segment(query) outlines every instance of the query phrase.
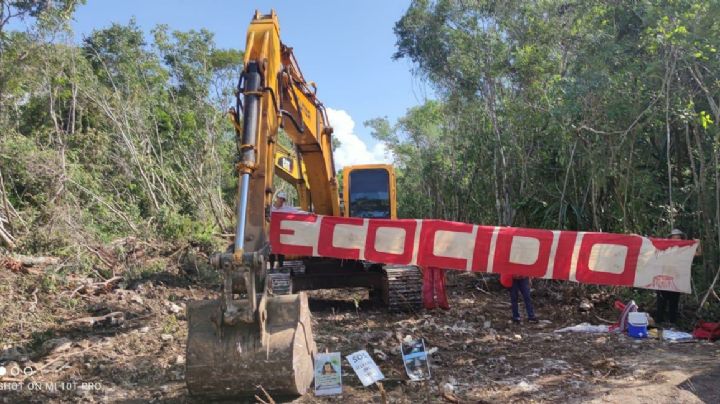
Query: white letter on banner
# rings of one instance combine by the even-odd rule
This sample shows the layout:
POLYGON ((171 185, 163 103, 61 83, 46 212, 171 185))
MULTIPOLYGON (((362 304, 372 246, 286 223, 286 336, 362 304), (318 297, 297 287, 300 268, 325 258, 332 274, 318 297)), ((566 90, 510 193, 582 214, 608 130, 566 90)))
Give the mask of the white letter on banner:
POLYGON ((627 246, 622 245, 598 243, 593 245, 590 254, 588 266, 591 271, 618 274, 623 273, 628 250, 627 246))
POLYGON ((452 231, 438 230, 435 234, 433 249, 433 254, 438 257, 460 258, 468 260, 468 262, 472 263, 472 257, 475 241, 474 233, 478 231, 474 229, 473 233, 456 232, 452 231))
POLYGON ((550 252, 550 257, 548 263, 548 267, 546 273, 542 278, 549 279, 553 279, 554 265, 555 260, 557 253, 560 235, 560 231, 553 231, 553 241, 550 252))
POLYGON ((312 247, 314 256, 318 256, 317 247, 318 237, 322 216, 318 216, 318 220, 314 222, 287 220, 283 220, 280 225, 281 230, 292 230, 294 234, 280 234, 280 243, 287 245, 291 245, 307 247, 312 247))
POLYGON ((339 248, 355 249, 359 250, 359 259, 363 260, 365 257, 364 253, 367 234, 368 223, 368 219, 364 219, 362 226, 347 224, 338 224, 334 226, 334 229, 332 241, 332 246, 339 248))
POLYGON ((404 245, 407 235, 405 229, 392 227, 379 227, 377 230, 374 248, 379 252, 391 254, 400 254, 404 253, 404 245))
POLYGON ((417 265, 420 241, 421 230, 425 222, 421 219, 417 219, 417 224, 415 235, 414 237, 413 252, 411 264, 413 265, 417 265))
POLYGON ((511 263, 525 265, 531 265, 536 263, 538 258, 540 245, 540 241, 536 238, 521 236, 513 236, 509 260, 511 263))
POLYGON ((571 261, 569 277, 569 281, 577 282, 576 276, 577 270, 577 265, 579 254, 580 249, 582 244, 582 240, 585 232, 577 232, 577 236, 573 250, 571 261))

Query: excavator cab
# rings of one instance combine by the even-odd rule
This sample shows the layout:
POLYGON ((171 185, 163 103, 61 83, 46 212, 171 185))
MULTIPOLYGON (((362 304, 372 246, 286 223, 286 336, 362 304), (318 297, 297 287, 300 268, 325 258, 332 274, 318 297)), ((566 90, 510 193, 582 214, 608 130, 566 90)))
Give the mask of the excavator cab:
POLYGON ((343 171, 343 188, 344 216, 349 217, 394 219, 397 217, 396 208, 395 174, 392 166, 384 164, 371 164, 345 167, 343 171))

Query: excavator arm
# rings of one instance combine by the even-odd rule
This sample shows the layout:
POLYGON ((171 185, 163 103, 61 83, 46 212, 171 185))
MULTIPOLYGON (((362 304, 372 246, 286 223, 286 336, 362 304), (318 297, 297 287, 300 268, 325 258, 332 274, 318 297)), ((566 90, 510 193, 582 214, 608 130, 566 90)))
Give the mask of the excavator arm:
POLYGON ((259 251, 266 246, 268 225, 265 213, 272 202, 273 178, 275 163, 273 158, 278 139, 278 129, 283 128, 298 152, 298 157, 312 175, 307 177, 309 199, 316 214, 339 215, 339 202, 331 142, 332 129, 329 125, 325 109, 315 95, 313 85, 306 83, 291 48, 281 43, 278 16, 273 12, 269 15, 255 14, 247 34, 243 73, 238 88, 244 102, 238 102, 234 117, 238 144, 239 161, 237 167, 240 179, 239 190, 238 218, 235 245, 236 262, 245 251, 259 251))
POLYGON ((265 260, 270 251, 267 238, 276 164, 281 163, 277 174, 295 184, 303 208, 324 215, 340 215, 339 198, 331 145, 332 132, 324 107, 315 95, 314 85, 306 83, 291 49, 280 41, 280 30, 276 14, 262 15, 256 11, 247 33, 243 72, 239 82, 236 106, 230 112, 236 134, 238 158, 236 168, 238 174, 237 219, 233 250, 213 255, 210 262, 223 274, 223 287, 220 299, 188 304, 188 335, 186 373, 186 383, 191 394, 208 398, 253 396, 261 384, 274 396, 303 394, 310 385, 313 375, 312 358, 316 350, 312 334, 307 298, 304 293, 278 296, 268 293, 265 260), (284 129, 293 145, 294 153, 278 145, 278 131, 284 129))

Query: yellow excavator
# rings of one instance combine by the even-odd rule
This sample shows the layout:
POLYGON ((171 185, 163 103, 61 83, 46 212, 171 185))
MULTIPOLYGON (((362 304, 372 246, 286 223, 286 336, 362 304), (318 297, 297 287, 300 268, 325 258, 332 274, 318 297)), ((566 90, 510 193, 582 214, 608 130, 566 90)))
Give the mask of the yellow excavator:
POLYGON ((340 196, 332 150, 332 131, 323 104, 316 98, 316 84, 307 82, 300 71, 292 49, 281 42, 277 15, 273 11, 268 16, 255 12, 247 34, 243 71, 239 82, 236 106, 229 112, 236 134, 238 157, 238 195, 234 244, 226 252, 214 254, 210 262, 222 275, 222 289, 218 299, 189 302, 188 307, 188 334, 186 364, 186 384, 191 395, 208 399, 252 397, 259 392, 260 386, 275 398, 305 394, 313 379, 313 362, 316 351, 306 290, 351 287, 364 287, 394 310, 417 309, 421 306, 422 275, 418 268, 385 265, 371 262, 310 257, 289 257, 280 268, 269 268, 267 263, 271 248, 268 243, 269 218, 276 176, 291 184, 297 192, 300 209, 321 215, 384 218, 396 218, 395 175, 392 166, 381 164, 343 167, 343 192, 340 196), (287 135, 293 147, 281 147, 278 141, 281 128, 287 135))

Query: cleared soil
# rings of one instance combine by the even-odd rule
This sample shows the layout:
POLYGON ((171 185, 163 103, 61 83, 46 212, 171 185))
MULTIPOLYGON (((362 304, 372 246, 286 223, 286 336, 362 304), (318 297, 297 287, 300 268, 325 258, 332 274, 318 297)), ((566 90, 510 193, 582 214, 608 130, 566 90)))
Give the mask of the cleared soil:
MULTIPOLYGON (((585 298, 576 285, 545 282, 534 284, 534 300, 541 323, 514 325, 508 322, 510 315, 509 298, 493 278, 476 274, 452 273, 448 282, 452 309, 411 313, 387 313, 380 304, 367 300, 367 292, 360 289, 309 292, 315 336, 319 351, 339 351, 345 355, 364 348, 372 355, 386 377, 383 384, 389 402, 406 403, 431 402, 621 402, 673 403, 720 402, 720 344, 705 342, 674 344, 651 339, 638 341, 619 334, 554 333, 556 329, 586 321, 597 324, 617 316, 611 305, 614 297, 600 292, 585 298), (431 380, 411 383, 405 374, 399 353, 399 341, 408 335, 424 339, 431 350, 431 380), (578 308, 582 298, 591 301, 594 307, 582 313, 578 308)), ((184 373, 186 328, 185 301, 215 296, 217 288, 178 269, 156 273, 138 281, 97 286, 97 280, 66 278, 47 287, 49 267, 24 273, 0 266, 0 363, 6 370, 0 381, 0 402, 193 402, 184 386, 184 373), (87 318, 104 316, 104 320, 92 325, 87 318)), ((382 402, 377 386, 363 387, 345 360, 343 364, 344 394, 322 399, 309 394, 294 400, 298 403, 335 402, 382 402)))

